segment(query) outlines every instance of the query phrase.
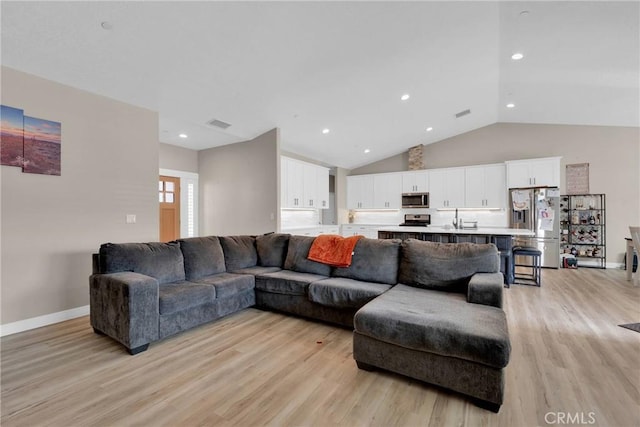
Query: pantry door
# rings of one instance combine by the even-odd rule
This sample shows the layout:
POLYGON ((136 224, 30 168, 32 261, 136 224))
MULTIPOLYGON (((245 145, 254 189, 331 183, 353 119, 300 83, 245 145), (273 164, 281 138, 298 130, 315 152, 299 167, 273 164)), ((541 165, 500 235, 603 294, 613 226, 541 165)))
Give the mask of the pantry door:
POLYGON ((167 242, 180 238, 180 178, 167 176, 159 176, 159 191, 160 237, 160 242, 167 242))

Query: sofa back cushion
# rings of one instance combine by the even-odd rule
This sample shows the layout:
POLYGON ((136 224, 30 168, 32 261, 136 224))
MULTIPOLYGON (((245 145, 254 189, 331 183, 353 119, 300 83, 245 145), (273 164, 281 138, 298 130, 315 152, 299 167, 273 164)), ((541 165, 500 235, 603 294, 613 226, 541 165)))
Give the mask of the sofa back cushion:
POLYGON ((128 243, 118 244, 108 243, 101 245, 99 252, 101 273, 111 273, 129 271, 146 275, 157 279, 160 284, 185 280, 184 258, 178 242, 163 243, 154 242, 150 243, 128 243))
POLYGON ((256 237, 256 245, 258 256, 258 265, 265 267, 277 267, 282 268, 286 258, 290 234, 271 233, 269 234, 261 235, 256 237))
POLYGON ((199 237, 183 239, 179 240, 184 259, 185 273, 187 280, 195 280, 207 276, 225 272, 225 260, 223 250, 218 237, 214 236, 199 237))
POLYGON ((438 243, 422 241, 414 239, 408 239, 402 242, 401 257, 398 282, 415 287, 446 290, 464 290, 471 277, 476 273, 493 273, 499 271, 500 263, 498 252, 495 244, 455 243, 438 243))
POLYGON ((223 249, 225 262, 227 271, 232 272, 241 269, 256 266, 258 261, 258 257, 255 240, 255 236, 242 235, 244 236, 227 236, 219 237, 219 239, 223 249))
POLYGON ((284 269, 304 273, 308 273, 326 276, 329 276, 331 272, 331 268, 329 265, 309 260, 307 257, 312 244, 315 238, 310 236, 303 236, 291 235, 289 241, 287 253, 284 265, 284 269))
POLYGON ((400 254, 401 240, 396 239, 388 240, 384 240, 362 238, 357 243, 354 249, 351 265, 345 268, 334 268, 331 276, 353 279, 362 281, 389 284, 396 284, 397 282, 400 254))

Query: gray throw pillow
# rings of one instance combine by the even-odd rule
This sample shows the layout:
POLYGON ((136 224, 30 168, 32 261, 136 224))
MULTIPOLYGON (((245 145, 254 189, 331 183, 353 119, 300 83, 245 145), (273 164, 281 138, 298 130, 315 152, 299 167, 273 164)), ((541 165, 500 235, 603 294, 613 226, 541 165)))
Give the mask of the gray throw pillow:
POLYGON ((249 267, 257 266, 258 256, 255 244, 255 236, 244 236, 227 236, 219 237, 219 239, 223 249, 225 262, 227 271, 233 271, 249 267))
POLYGON ((402 242, 401 258, 398 281, 407 285, 424 288, 448 290, 463 290, 474 273, 493 273, 499 271, 500 262, 497 247, 493 244, 455 243, 438 243, 422 241, 414 239, 408 239, 402 242))
POLYGON ((128 243, 118 244, 108 243, 101 245, 99 252, 100 258, 100 273, 109 273, 130 271, 156 278, 160 284, 183 280, 185 280, 184 259, 178 242, 163 243, 153 242, 151 243, 128 243))
POLYGON ((362 238, 357 243, 355 247, 351 265, 345 268, 334 268, 331 276, 347 278, 363 281, 390 284, 396 284, 397 282, 400 254, 400 250, 401 240, 395 239, 385 240, 362 238))
POLYGON ((184 239, 179 240, 184 259, 185 269, 185 273, 187 280, 194 280, 211 275, 225 272, 225 260, 223 250, 217 236, 209 236, 207 237, 200 237, 184 239))
POLYGON ((315 274, 329 276, 331 271, 331 266, 310 260, 307 257, 312 244, 315 238, 308 236, 302 236, 292 235, 289 240, 287 254, 284 265, 284 269, 298 272, 315 274))
POLYGON ((270 233, 256 237, 256 246, 258 255, 259 265, 266 267, 283 267, 287 252, 290 234, 270 233))

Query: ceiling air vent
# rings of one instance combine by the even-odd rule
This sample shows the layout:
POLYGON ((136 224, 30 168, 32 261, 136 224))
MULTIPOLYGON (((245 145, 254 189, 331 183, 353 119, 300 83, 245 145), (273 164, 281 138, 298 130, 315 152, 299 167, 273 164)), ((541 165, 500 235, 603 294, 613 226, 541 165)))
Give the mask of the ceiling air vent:
POLYGON ((455 114, 455 117, 458 118, 462 117, 471 113, 470 109, 465 109, 467 110, 464 110, 455 114))
POLYGON ((208 120, 207 125, 220 128, 221 129, 226 129, 232 125, 230 124, 217 119, 213 119, 209 121, 208 120))

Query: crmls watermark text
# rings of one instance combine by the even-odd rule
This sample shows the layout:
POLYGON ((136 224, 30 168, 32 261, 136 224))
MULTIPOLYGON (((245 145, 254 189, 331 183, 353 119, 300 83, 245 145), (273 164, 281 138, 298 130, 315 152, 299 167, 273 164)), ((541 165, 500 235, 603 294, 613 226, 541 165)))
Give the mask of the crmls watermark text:
POLYGON ((596 423, 595 412, 570 412, 558 411, 556 412, 547 412, 544 417, 545 423, 552 425, 592 425, 596 423))

